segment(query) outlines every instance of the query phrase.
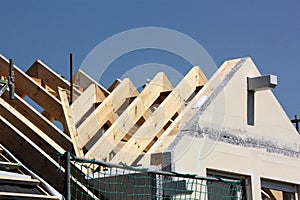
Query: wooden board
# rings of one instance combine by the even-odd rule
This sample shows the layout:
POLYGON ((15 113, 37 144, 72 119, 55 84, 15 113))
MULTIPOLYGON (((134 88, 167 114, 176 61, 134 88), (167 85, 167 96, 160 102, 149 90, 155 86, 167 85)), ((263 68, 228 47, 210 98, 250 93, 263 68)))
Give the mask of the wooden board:
POLYGON ((49 155, 57 153, 57 152, 62 153, 64 152, 64 149, 62 148, 57 144, 42 131, 38 128, 26 118, 1 98, 0 99, 0 112, 1 116, 7 118, 5 119, 15 126, 17 129, 22 130, 23 133, 35 143, 39 145, 39 147, 49 154, 49 155))
MULTIPOLYGON (((147 152, 149 155, 153 153, 163 152, 174 139, 180 131, 186 124, 194 115, 198 110, 199 109, 192 108, 203 95, 203 93, 204 87, 194 98, 190 103, 180 114, 174 121, 167 129, 149 149, 147 152)), ((141 158, 141 163, 143 163, 145 158, 141 158)))
POLYGON ((77 85, 85 90, 92 84, 96 84, 98 86, 105 96, 108 96, 110 92, 107 90, 97 82, 94 80, 81 70, 79 69, 75 75, 74 78, 74 84, 77 85))
POLYGON ((134 127, 137 122, 145 113, 156 100, 160 96, 160 92, 169 91, 173 88, 167 77, 162 73, 158 73, 154 78, 128 107, 110 128, 106 132, 94 145, 85 156, 90 158, 94 157, 100 160, 110 160, 112 153, 111 151, 115 148, 124 136, 134 127))
MULTIPOLYGON (((68 94, 70 94, 70 83, 62 77, 55 72, 40 60, 36 60, 26 72, 29 76, 42 80, 41 84, 43 84, 49 87, 54 91, 57 93, 57 98, 58 96, 58 87, 64 88, 64 89, 68 90, 68 94)), ((73 94, 76 99, 80 94, 80 92, 75 88, 74 87, 74 92, 73 94)))
POLYGON ((17 193, 5 192, 0 192, 0 199, 8 199, 25 200, 48 200, 46 199, 53 200, 59 200, 59 197, 51 196, 42 195, 32 194, 17 193))
POLYGON ((190 71, 176 87, 158 107, 154 112, 151 118, 151 120, 147 120, 129 140, 115 156, 110 162, 117 163, 125 163, 131 165, 140 154, 144 152, 146 148, 149 148, 149 145, 153 145, 153 141, 160 137, 164 131, 164 127, 173 122, 175 113, 180 114, 185 107, 189 103, 187 102, 199 86, 203 86, 207 81, 205 76, 199 67, 193 67, 190 71))
POLYGON ((63 108, 64 115, 66 120, 67 127, 65 129, 66 133, 67 131, 71 137, 73 144, 76 156, 81 157, 85 156, 84 155, 82 149, 83 148, 78 148, 78 146, 82 146, 82 144, 80 138, 75 136, 78 136, 78 134, 75 126, 74 117, 73 111, 69 105, 69 100, 68 102, 67 95, 65 89, 61 88, 58 88, 58 90, 61 101, 63 108))
POLYGON ((32 123, 41 130, 49 137, 66 151, 73 152, 73 145, 70 137, 69 137, 59 129, 53 124, 47 120, 44 116, 37 111, 19 96, 19 95, 15 94, 15 98, 13 101, 9 99, 9 93, 6 91, 1 97, 9 104, 32 123))
POLYGON ((1 177, 0 175, 0 184, 7 184, 22 185, 37 186, 40 182, 39 180, 35 179, 20 178, 6 177, 1 177))
POLYGON ((141 159, 140 163, 145 163, 147 158, 146 157, 153 153, 163 152, 168 146, 176 137, 179 132, 190 120, 198 110, 199 109, 194 107, 201 98, 207 98, 211 93, 213 91, 217 88, 219 84, 223 81, 225 77, 232 68, 234 65, 238 60, 234 60, 232 61, 227 61, 223 64, 227 65, 227 67, 221 68, 219 68, 218 72, 212 77, 210 79, 204 86, 200 91, 192 100, 189 105, 185 108, 181 114, 180 118, 175 120, 161 136, 149 150, 145 156, 141 159))
POLYGON ((95 107, 95 104, 100 103, 107 97, 103 94, 103 93, 98 87, 97 85, 93 84, 91 84, 73 103, 71 106, 72 110, 73 109, 75 125, 78 126, 77 124, 81 124, 85 119, 84 120, 84 116, 88 116, 95 107))
MULTIPOLYGON (((101 128, 111 117, 115 117, 117 115, 114 115, 116 112, 122 105, 126 100, 127 98, 134 97, 138 95, 138 92, 135 87, 132 83, 128 78, 125 78, 120 84, 109 96, 105 98, 103 102, 94 110, 92 114, 90 114, 88 118, 79 126, 77 130, 78 132, 78 136, 84 145, 88 143, 93 137, 101 128)), ((79 146, 79 148, 83 148, 83 146, 79 146)))
MULTIPOLYGON (((62 107, 59 100, 45 89, 37 83, 29 76, 17 67, 15 65, 14 69, 15 77, 15 90, 18 95, 24 97, 22 96, 27 95, 35 102, 42 107, 49 113, 56 118, 56 119, 64 124, 66 122, 65 121, 62 115, 62 107)), ((9 66, 9 62, 6 58, 1 55, 0 56, 0 74, 3 75, 8 76, 9 66)))
POLYGON ((121 80, 120 79, 116 79, 111 85, 108 89, 109 92, 112 92, 121 82, 121 80))
POLYGON ((52 158, 23 134, 10 123, 1 116, 0 117, 0 127, 1 133, 0 142, 8 148, 12 152, 16 155, 18 155, 18 159, 26 165, 31 167, 36 173, 61 193, 63 193, 64 174, 58 172, 59 166, 52 158), (51 176, 48 175, 51 174, 51 176))

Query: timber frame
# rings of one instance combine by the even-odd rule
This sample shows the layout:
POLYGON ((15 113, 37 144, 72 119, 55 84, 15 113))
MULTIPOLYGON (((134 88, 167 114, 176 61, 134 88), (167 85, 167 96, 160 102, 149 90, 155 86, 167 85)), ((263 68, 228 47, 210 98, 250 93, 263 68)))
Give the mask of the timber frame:
MULTIPOLYGON (((0 142, 9 147, 11 151, 17 154, 24 163, 32 166, 37 173, 60 191, 63 178, 63 174, 57 174, 50 177, 46 176, 50 171, 52 175, 58 167, 55 154, 59 153, 70 152, 80 157, 93 158, 100 160, 125 163, 129 165, 136 165, 136 159, 148 152, 156 153, 156 141, 161 141, 166 132, 175 132, 170 137, 177 133, 182 124, 173 125, 179 118, 183 118, 182 113, 207 81, 205 76, 199 67, 194 67, 177 86, 173 87, 165 74, 160 72, 139 92, 129 78, 117 79, 106 89, 86 74, 80 70, 73 76, 74 100, 70 105, 70 83, 40 60, 36 60, 25 73, 18 67, 14 65, 15 75, 15 100, 9 100, 9 90, 5 91, 0 98, 0 124, 2 132, 0 142), (25 148, 30 155, 23 153, 25 148), (39 164, 43 162, 47 169, 43 166, 39 164), (149 130, 154 130, 150 136, 149 130), (60 122, 61 126, 56 122, 60 122)), ((0 54, 0 77, 8 77, 9 60, 0 54)), ((165 147, 170 140, 164 140, 165 147)))
MULTIPOLYGON (((190 167, 192 172, 197 172, 197 164, 186 165, 186 157, 174 161, 172 157, 174 152, 181 153, 181 143, 192 141, 207 145, 205 137, 201 138, 195 130, 200 128, 197 124, 202 123, 203 127, 208 126, 207 121, 215 123, 210 117, 212 112, 208 107, 231 80, 240 79, 238 83, 241 89, 246 80, 241 78, 246 74, 259 75, 250 58, 242 58, 225 62, 209 80, 198 66, 192 68, 177 85, 172 85, 167 76, 162 72, 158 73, 139 91, 129 78, 115 80, 107 89, 80 70, 72 77, 73 87, 73 92, 70 91, 70 82, 59 75, 40 60, 36 60, 25 73, 20 67, 14 66, 15 82, 15 91, 14 100, 10 100, 10 89, 6 88, 0 98, 0 156, 4 151, 1 144, 15 154, 22 163, 30 168, 60 193, 63 193, 64 177, 64 168, 60 166, 57 156, 69 152, 78 157, 134 166, 160 165, 163 169, 172 170, 174 163, 178 166, 182 165, 185 169, 190 167), (73 93, 74 100, 70 102, 70 93, 73 93), (237 77, 232 74, 244 72, 237 77), (244 66, 243 70, 239 69, 244 66)), ((44 193, 40 195, 18 194, 7 192, 0 192, 0 198, 19 199, 58 199, 57 197, 44 193)), ((39 180, 17 179, 0 177, 0 182, 23 185, 39 186, 39 180)), ((0 54, 0 77, 6 80, 9 75, 9 60, 0 54)), ((230 112, 233 111, 233 118, 224 122, 220 121, 221 126, 227 123, 232 126, 229 122, 243 118, 234 117, 247 107, 238 110, 232 109, 225 113, 218 112, 223 117, 230 112)), ((19 165, 15 163, 4 162, 0 160, 0 169, 18 169, 19 165)), ((190 146, 194 147, 188 151, 193 159, 198 149, 198 145, 190 146)), ((233 93, 231 101, 240 99, 238 106, 242 105, 244 100, 241 96, 237 97, 233 93)), ((285 123, 286 130, 293 130, 292 124, 285 123)), ((298 134, 288 136, 299 142, 298 134)), ((266 92, 265 97, 272 100, 276 99, 266 92)), ((81 185, 80 190, 90 193, 88 189, 81 185)), ((256 188, 256 196, 260 196, 260 188, 256 188)), ((207 166, 211 167, 210 162, 215 163, 213 159, 208 161, 207 166)), ((259 109, 268 108, 268 102, 259 109)), ((278 113, 283 113, 277 105, 278 113)), ((282 138, 278 132, 278 142, 282 138)), ((228 90, 226 95, 231 94, 232 90, 228 90)), ((216 151, 212 149, 212 153, 221 153, 216 151)), ((289 123, 287 118, 280 116, 289 123)), ((215 144, 222 145, 218 140, 215 144)), ((242 122, 239 122, 237 126, 241 126, 242 122)), ((206 173, 203 168, 201 174, 206 173)), ((221 163, 226 167, 226 162, 221 163)), ((224 149, 228 147, 224 144, 224 149)), ((256 179, 256 184, 260 181, 256 179)), ((275 128, 272 133, 276 132, 275 128)))

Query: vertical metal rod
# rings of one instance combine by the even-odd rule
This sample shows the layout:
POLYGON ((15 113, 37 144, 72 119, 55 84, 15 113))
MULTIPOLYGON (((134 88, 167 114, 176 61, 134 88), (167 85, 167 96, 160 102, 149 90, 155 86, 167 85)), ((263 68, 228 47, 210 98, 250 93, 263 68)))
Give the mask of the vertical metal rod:
POLYGON ((74 69, 73 60, 73 55, 74 54, 70 53, 70 106, 73 102, 73 73, 74 69))
POLYGON ((14 86, 15 82, 14 69, 14 64, 13 59, 9 59, 9 76, 8 81, 9 91, 10 89, 9 94, 9 96, 11 100, 14 100, 15 87, 14 86))
POLYGON ((299 122, 298 115, 295 115, 295 121, 296 129, 299 133, 299 122))
POLYGON ((71 180, 70 163, 70 152, 65 152, 65 180, 65 200, 71 200, 71 187, 70 183, 71 184, 70 180, 71 180))

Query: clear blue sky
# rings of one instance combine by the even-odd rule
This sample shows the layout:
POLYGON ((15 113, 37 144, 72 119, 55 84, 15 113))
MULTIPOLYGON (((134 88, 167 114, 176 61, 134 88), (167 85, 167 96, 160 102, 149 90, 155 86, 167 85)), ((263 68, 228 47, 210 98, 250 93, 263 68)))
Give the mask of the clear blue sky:
MULTIPOLYGON (((204 47, 218 66, 225 60, 233 58, 248 56, 252 57, 262 74, 267 74, 271 73, 277 75, 279 79, 279 86, 273 91, 290 117, 300 113, 300 86, 299 79, 300 67, 299 63, 300 41, 300 1, 276 1, 272 0, 240 1, 160 1, 79 1, 6 1, 2 0, 0 4, 0 17, 1 21, 0 38, 0 53, 8 58, 14 58, 16 64, 25 71, 38 57, 57 72, 68 78, 69 63, 68 56, 71 51, 75 56, 75 66, 77 70, 89 52, 101 42, 113 35, 129 29, 144 27, 163 27, 178 31, 191 37, 204 47)), ((135 65, 152 62, 161 63, 168 65, 180 65, 182 74, 186 72, 192 67, 185 62, 166 52, 148 50, 147 52, 124 55, 113 64, 118 65, 135 65)), ((120 74, 109 71, 108 76, 113 80, 120 74)))

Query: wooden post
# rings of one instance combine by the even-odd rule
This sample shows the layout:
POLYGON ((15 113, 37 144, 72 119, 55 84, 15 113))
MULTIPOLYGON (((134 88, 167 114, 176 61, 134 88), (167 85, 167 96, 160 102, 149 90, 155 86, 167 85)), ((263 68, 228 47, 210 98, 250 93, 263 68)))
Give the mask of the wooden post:
POLYGON ((66 92, 64 89, 60 88, 58 88, 59 93, 61 100, 62 108, 63 112, 66 122, 65 130, 71 137, 71 138, 74 148, 76 155, 76 156, 83 157, 84 155, 82 149, 77 146, 82 146, 81 142, 79 139, 78 141, 76 137, 78 134, 75 126, 74 119, 74 114, 72 109, 69 105, 66 92))

